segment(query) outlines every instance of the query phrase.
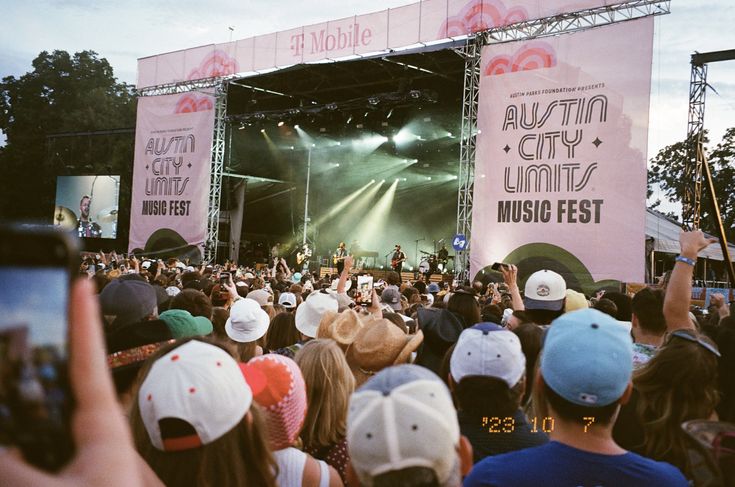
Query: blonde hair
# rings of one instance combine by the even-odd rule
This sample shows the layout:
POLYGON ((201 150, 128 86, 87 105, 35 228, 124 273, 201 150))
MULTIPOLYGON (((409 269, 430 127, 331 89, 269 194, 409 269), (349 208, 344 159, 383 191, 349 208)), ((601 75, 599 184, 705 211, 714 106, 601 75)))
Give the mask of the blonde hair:
POLYGON ((343 440, 346 435, 346 426, 349 398, 355 387, 355 380, 343 353, 335 341, 328 339, 315 339, 308 342, 297 353, 294 359, 301 369, 305 380, 307 393, 307 414, 301 436, 305 448, 318 448, 334 444, 343 440))

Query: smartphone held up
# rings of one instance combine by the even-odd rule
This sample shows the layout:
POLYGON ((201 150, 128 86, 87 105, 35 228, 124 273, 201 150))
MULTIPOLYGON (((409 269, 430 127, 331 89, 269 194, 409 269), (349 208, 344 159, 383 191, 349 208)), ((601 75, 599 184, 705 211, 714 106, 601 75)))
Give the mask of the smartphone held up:
POLYGON ((69 386, 68 363, 68 319, 69 297, 74 262, 79 256, 75 241, 69 235, 50 230, 32 229, 2 226, 0 230, 0 446, 18 448, 28 462, 47 470, 59 470, 75 452, 70 433, 70 420, 74 401, 69 386))

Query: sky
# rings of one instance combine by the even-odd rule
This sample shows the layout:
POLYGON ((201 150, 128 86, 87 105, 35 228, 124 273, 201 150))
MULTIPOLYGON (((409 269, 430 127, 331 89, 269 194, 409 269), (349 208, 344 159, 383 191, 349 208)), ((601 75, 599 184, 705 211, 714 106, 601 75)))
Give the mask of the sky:
MULTIPOLYGON (((30 70, 33 58, 43 50, 63 49, 72 52, 91 49, 109 60, 120 81, 135 83, 137 58, 191 47, 243 38, 408 4, 411 0, 337 0, 305 1, 281 0, 276 3, 264 0, 154 0, 121 2, 116 0, 0 0, 0 76, 19 76, 30 70)), ((649 159, 665 146, 683 139, 686 135, 690 57, 694 51, 703 52, 735 48, 735 10, 731 0, 671 0, 671 14, 656 17, 653 56, 649 134, 649 159)), ((709 65, 708 82, 718 92, 708 91, 705 124, 711 133, 711 140, 719 140, 726 128, 735 126, 735 61, 709 65)), ((4 138, 0 133, 0 144, 4 138)))

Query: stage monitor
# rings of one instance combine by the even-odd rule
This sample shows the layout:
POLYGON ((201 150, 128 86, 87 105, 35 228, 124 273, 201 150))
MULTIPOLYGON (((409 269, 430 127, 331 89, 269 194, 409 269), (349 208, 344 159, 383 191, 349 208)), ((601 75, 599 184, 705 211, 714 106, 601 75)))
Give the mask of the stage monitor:
POLYGON ((117 237, 118 203, 120 180, 120 175, 93 175, 91 176, 59 176, 57 180, 56 203, 53 219, 53 224, 69 230, 75 230, 80 238, 104 238, 113 239, 117 237))

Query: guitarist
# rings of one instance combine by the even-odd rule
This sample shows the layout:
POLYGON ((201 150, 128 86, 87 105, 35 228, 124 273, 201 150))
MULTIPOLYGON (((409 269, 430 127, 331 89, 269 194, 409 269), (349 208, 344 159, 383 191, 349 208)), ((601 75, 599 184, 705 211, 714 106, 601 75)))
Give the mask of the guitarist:
POLYGON ((306 242, 302 247, 297 254, 297 266, 301 266, 302 272, 308 271, 309 267, 309 262, 312 255, 312 251, 306 242))
POLYGON ((336 266, 338 275, 341 275, 342 271, 344 268, 344 260, 347 256, 346 246, 344 242, 340 242, 338 247, 333 257, 333 262, 336 266))
POLYGON ((397 243, 391 260, 391 268, 401 276, 402 267, 403 263, 406 259, 405 253, 401 250, 401 246, 397 243))

